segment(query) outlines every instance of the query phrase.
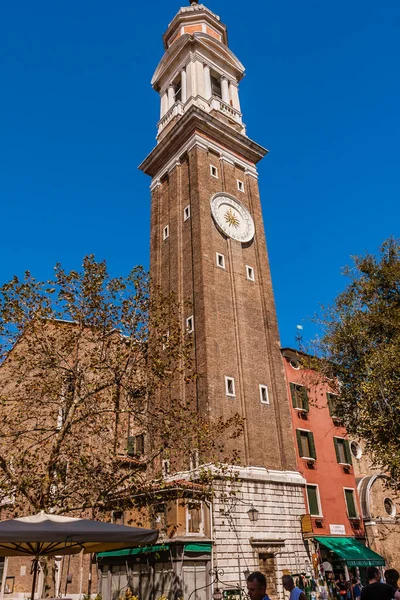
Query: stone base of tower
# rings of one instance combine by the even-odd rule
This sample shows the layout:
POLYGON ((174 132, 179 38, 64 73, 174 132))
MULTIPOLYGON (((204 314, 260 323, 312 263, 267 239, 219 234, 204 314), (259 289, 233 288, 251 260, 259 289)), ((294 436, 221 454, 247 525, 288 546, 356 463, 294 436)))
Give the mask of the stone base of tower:
POLYGON ((272 598, 284 599, 281 577, 286 573, 295 574, 309 571, 311 560, 307 555, 301 532, 301 517, 306 511, 304 503, 304 480, 298 472, 274 471, 256 467, 237 469, 238 482, 232 485, 226 481, 220 481, 216 487, 216 496, 213 502, 213 538, 214 544, 213 559, 214 567, 224 570, 219 588, 246 589, 246 576, 253 571, 261 571, 267 576, 267 593, 272 598), (253 508, 259 513, 249 512, 253 508))

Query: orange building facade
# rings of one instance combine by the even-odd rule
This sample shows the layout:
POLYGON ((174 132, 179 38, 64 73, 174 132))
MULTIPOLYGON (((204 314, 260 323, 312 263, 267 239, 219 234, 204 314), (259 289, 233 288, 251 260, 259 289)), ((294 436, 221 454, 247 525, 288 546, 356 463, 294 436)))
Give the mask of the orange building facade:
POLYGON ((304 491, 306 512, 302 518, 302 532, 316 574, 327 575, 328 580, 342 572, 348 581, 351 572, 348 561, 340 561, 337 554, 329 552, 330 544, 339 543, 345 544, 353 542, 349 538, 365 543, 365 533, 353 464, 359 450, 359 445, 347 437, 346 432, 339 419, 335 417, 335 396, 326 384, 322 384, 313 372, 302 368, 297 351, 287 348, 282 350, 283 361, 289 397, 298 470, 307 482, 304 491))

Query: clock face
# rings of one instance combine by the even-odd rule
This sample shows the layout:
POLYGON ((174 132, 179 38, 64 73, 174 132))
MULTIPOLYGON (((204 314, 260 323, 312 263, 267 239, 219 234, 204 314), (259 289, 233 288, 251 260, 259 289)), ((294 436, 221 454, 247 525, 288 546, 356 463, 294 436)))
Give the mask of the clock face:
POLYGON ((235 240, 243 243, 251 241, 253 239, 255 231, 253 219, 248 211, 239 201, 232 197, 222 193, 214 196, 211 201, 211 211, 215 222, 220 231, 225 235, 235 240))

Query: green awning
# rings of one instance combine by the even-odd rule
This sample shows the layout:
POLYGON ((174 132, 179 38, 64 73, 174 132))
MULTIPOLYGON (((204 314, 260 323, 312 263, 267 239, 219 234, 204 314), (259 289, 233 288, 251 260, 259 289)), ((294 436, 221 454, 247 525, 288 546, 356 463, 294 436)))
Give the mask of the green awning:
POLYGON ((385 566, 385 559, 364 545, 354 538, 350 537, 337 537, 322 536, 314 538, 320 543, 332 551, 350 567, 365 566, 385 566))
MULTIPOLYGON (((138 555, 148 553, 156 553, 166 551, 170 549, 170 544, 155 544, 157 545, 138 547, 118 550, 103 552, 97 554, 98 558, 114 557, 138 555)), ((188 543, 184 545, 184 551, 188 553, 211 553, 212 549, 212 543, 200 543, 188 543)))
POLYGON ((97 554, 98 558, 112 557, 125 556, 142 554, 147 553, 153 553, 160 552, 168 550, 170 546, 167 544, 157 544, 155 545, 147 546, 131 548, 112 551, 102 552, 97 554))
POLYGON ((211 553, 212 551, 212 544, 210 543, 187 543, 189 544, 185 544, 184 549, 185 552, 194 552, 211 553))

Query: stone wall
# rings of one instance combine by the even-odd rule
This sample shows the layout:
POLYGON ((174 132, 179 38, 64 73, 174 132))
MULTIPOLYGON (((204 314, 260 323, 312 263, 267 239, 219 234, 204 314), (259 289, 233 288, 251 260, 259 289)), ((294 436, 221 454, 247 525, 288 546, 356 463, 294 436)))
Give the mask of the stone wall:
POLYGON ((246 578, 249 573, 256 570, 264 570, 268 557, 273 558, 273 574, 268 578, 268 594, 274 598, 284 598, 283 591, 280 581, 283 572, 297 573, 306 570, 309 561, 301 534, 300 518, 305 512, 303 489, 304 481, 298 473, 271 471, 261 468, 250 467, 239 470, 240 484, 233 486, 237 494, 229 496, 230 487, 221 483, 213 506, 214 540, 215 544, 214 565, 223 570, 222 587, 246 587, 246 578), (248 512, 252 506, 258 511, 258 520, 251 523, 248 512))

